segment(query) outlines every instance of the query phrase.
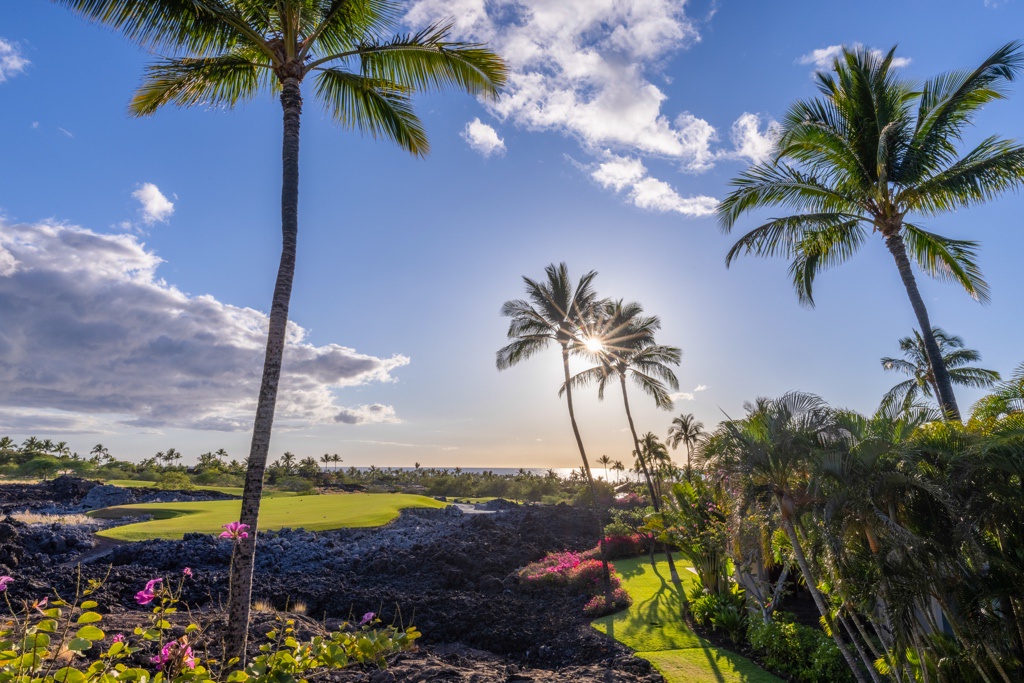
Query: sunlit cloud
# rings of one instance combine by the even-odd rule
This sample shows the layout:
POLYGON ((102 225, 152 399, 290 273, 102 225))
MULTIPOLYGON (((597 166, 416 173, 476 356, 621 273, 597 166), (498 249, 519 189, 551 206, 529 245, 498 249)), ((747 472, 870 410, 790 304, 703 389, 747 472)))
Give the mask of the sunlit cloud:
MULTIPOLYGON (((62 420, 69 431, 95 431, 126 426, 138 429, 185 428, 230 431, 251 430, 265 350, 268 317, 260 311, 225 304, 208 295, 191 296, 156 275, 162 260, 131 234, 103 234, 61 223, 13 224, 0 220, 0 386, 0 425, 30 424, 32 419, 62 420)), ((378 404, 349 407, 341 402, 345 388, 395 381, 391 372, 409 363, 407 356, 375 357, 338 344, 314 345, 306 341, 306 331, 294 322, 289 325, 275 425, 284 429, 324 424, 398 421, 392 408, 378 404)))
MULTIPOLYGON (((797 63, 804 65, 813 65, 816 71, 827 71, 832 69, 835 59, 841 55, 844 48, 858 50, 864 47, 861 43, 855 43, 849 46, 839 45, 832 45, 814 50, 798 58, 797 63)), ((893 57, 892 68, 902 68, 907 66, 913 61, 909 58, 901 57, 893 57)), ((881 57, 885 54, 880 49, 874 48, 869 52, 876 57, 881 57)))
POLYGON ((18 44, 0 37, 0 83, 23 72, 31 63, 28 59, 24 57, 18 44))
POLYGON ((506 150, 504 140, 500 138, 494 128, 487 124, 481 122, 479 118, 474 118, 472 122, 467 123, 461 136, 469 145, 473 149, 485 157, 489 157, 494 154, 503 155, 506 150))
POLYGON ((143 184, 131 194, 141 205, 140 211, 143 222, 149 225, 159 222, 166 222, 174 212, 174 204, 159 189, 155 184, 147 182, 143 184))

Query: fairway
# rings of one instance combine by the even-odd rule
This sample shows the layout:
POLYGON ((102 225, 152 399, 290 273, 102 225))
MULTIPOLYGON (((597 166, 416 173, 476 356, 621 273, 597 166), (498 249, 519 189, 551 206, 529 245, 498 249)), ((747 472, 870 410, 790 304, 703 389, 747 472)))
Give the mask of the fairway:
MULTIPOLYGON (((634 600, 629 609, 591 622, 594 628, 618 640, 654 665, 669 683, 783 683, 780 679, 765 671, 746 658, 714 646, 691 631, 680 618, 677 594, 669 578, 667 562, 661 560, 654 569, 645 557, 614 561, 616 570, 623 580, 623 586, 634 600)), ((681 567, 681 578, 687 588, 692 584, 693 574, 681 567)))
MULTIPOLYGON (((301 528, 312 530, 325 530, 352 527, 382 526, 397 517, 402 508, 443 508, 446 504, 424 496, 405 494, 381 494, 351 493, 302 496, 286 496, 265 498, 262 502, 260 514, 260 529, 301 528)), ((159 503, 118 506, 95 511, 89 515, 105 518, 121 516, 121 513, 154 515, 155 519, 100 531, 98 535, 118 540, 135 541, 154 539, 180 539, 186 533, 193 532, 214 534, 220 533, 224 524, 239 519, 241 504, 239 500, 172 503, 159 503)))

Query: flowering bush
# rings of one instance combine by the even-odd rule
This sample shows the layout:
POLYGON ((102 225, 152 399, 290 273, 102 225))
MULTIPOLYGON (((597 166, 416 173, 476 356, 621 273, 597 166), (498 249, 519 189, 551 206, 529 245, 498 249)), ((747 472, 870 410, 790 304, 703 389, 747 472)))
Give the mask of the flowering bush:
POLYGON ((648 505, 647 499, 634 492, 627 493, 616 496, 613 502, 613 507, 620 509, 632 509, 648 505))
POLYGON ((562 588, 593 597, 583 609, 588 616, 597 616, 613 612, 628 607, 631 603, 630 597, 621 587, 621 581, 615 574, 614 566, 609 563, 613 593, 612 604, 610 608, 605 604, 602 562, 594 556, 600 554, 596 548, 581 554, 570 551, 558 553, 550 553, 542 559, 526 566, 518 572, 522 584, 529 589, 562 588))
POLYGON ((584 614, 594 618, 620 611, 628 607, 632 604, 632 600, 628 593, 622 588, 616 588, 612 594, 612 602, 610 608, 606 603, 605 597, 603 593, 596 595, 589 600, 584 607, 584 614))
MULTIPOLYGON (((263 681, 297 681, 317 671, 342 668, 352 664, 373 664, 384 667, 387 655, 411 648, 420 634, 416 628, 381 627, 374 613, 366 613, 358 624, 343 624, 339 630, 301 643, 295 638, 294 621, 281 618, 279 627, 266 634, 267 642, 259 646, 259 653, 243 668, 231 671, 237 660, 225 662, 199 655, 206 652, 207 640, 204 628, 190 619, 185 626, 173 627, 168 619, 178 611, 182 588, 194 572, 188 567, 174 583, 159 577, 149 580, 134 597, 140 605, 153 605, 148 626, 139 625, 128 635, 121 632, 110 637, 100 626, 103 618, 97 602, 89 598, 103 583, 93 578, 70 599, 43 597, 15 608, 8 599, 9 615, 0 617, 0 682, 5 683, 239 683, 263 681)), ((226 524, 223 536, 236 542, 248 535, 244 523, 226 524)), ((5 591, 15 578, 0 575, 0 593, 5 591)))
POLYGON ((617 559, 624 559, 639 556, 643 551, 643 544, 642 540, 638 534, 617 534, 606 536, 604 540, 606 551, 610 560, 617 559))

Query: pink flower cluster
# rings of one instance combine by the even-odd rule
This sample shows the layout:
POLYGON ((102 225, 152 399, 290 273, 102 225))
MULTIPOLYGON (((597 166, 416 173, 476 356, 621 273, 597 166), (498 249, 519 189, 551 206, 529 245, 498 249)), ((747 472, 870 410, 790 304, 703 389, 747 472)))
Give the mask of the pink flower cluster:
MULTIPOLYGON (((560 553, 551 553, 541 560, 531 564, 520 570, 519 575, 525 585, 537 587, 554 586, 566 587, 593 595, 603 581, 603 566, 600 560, 593 558, 596 553, 594 550, 583 553, 568 551, 560 553)), ((612 580, 613 588, 621 585, 618 577, 614 576, 614 567, 609 564, 609 570, 613 573, 612 580)))
POLYGON ((594 617, 601 616, 619 611, 628 607, 632 604, 632 599, 624 589, 620 588, 615 588, 612 594, 612 603, 610 607, 606 605, 605 597, 603 593, 594 596, 584 607, 584 612, 587 616, 594 617))
POLYGON ((157 670, 163 670, 168 663, 176 660, 180 661, 183 666, 191 669, 195 669, 195 661, 193 652, 191 647, 178 641, 171 641, 164 645, 160 653, 151 658, 151 662, 157 665, 157 670))
POLYGON ((136 601, 141 605, 146 605, 150 603, 155 599, 157 587, 164 580, 161 578, 156 578, 147 582, 147 583, 144 589, 136 594, 136 601))
POLYGON ((13 577, 5 575, 0 577, 0 592, 6 591, 9 584, 14 581, 13 577))
POLYGON ((249 525, 239 522, 232 522, 221 526, 225 531, 222 532, 219 537, 228 539, 237 540, 248 538, 249 534, 248 533, 249 525))

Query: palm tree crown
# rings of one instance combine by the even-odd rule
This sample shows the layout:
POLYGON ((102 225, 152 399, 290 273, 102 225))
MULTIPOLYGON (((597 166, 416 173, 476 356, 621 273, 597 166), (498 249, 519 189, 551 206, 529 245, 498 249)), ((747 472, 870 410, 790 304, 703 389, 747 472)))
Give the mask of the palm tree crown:
MULTIPOLYGON (((928 362, 924 339, 918 331, 914 330, 913 336, 899 339, 899 345, 904 355, 903 359, 887 357, 881 359, 882 367, 886 370, 899 372, 912 378, 895 385, 883 398, 883 405, 893 404, 901 406, 905 409, 915 404, 922 394, 930 398, 938 395, 934 375, 928 362)), ((951 380, 954 384, 979 388, 989 387, 1000 380, 1000 374, 995 371, 965 365, 980 360, 980 352, 965 348, 962 337, 949 334, 935 326, 933 333, 951 380)))
POLYGON ((1004 85, 1018 75, 1024 63, 1020 42, 1005 44, 973 71, 945 73, 919 86, 893 73, 894 48, 883 56, 866 49, 846 50, 834 61, 833 72, 816 75, 821 98, 795 102, 784 118, 773 159, 751 167, 732 181, 734 189, 717 210, 722 229, 730 231, 743 213, 774 205, 799 212, 771 220, 745 234, 728 252, 727 265, 742 254, 791 258, 789 273, 801 302, 813 306, 812 285, 818 272, 846 262, 874 234, 879 234, 893 255, 925 339, 927 354, 936 376, 940 405, 951 419, 960 416, 911 267, 908 252, 927 275, 958 283, 974 298, 986 302, 989 292, 976 260, 977 242, 947 238, 925 230, 911 215, 932 216, 985 202, 1024 183, 1024 146, 991 136, 960 157, 956 148, 978 111, 989 102, 1004 97, 1004 85))

